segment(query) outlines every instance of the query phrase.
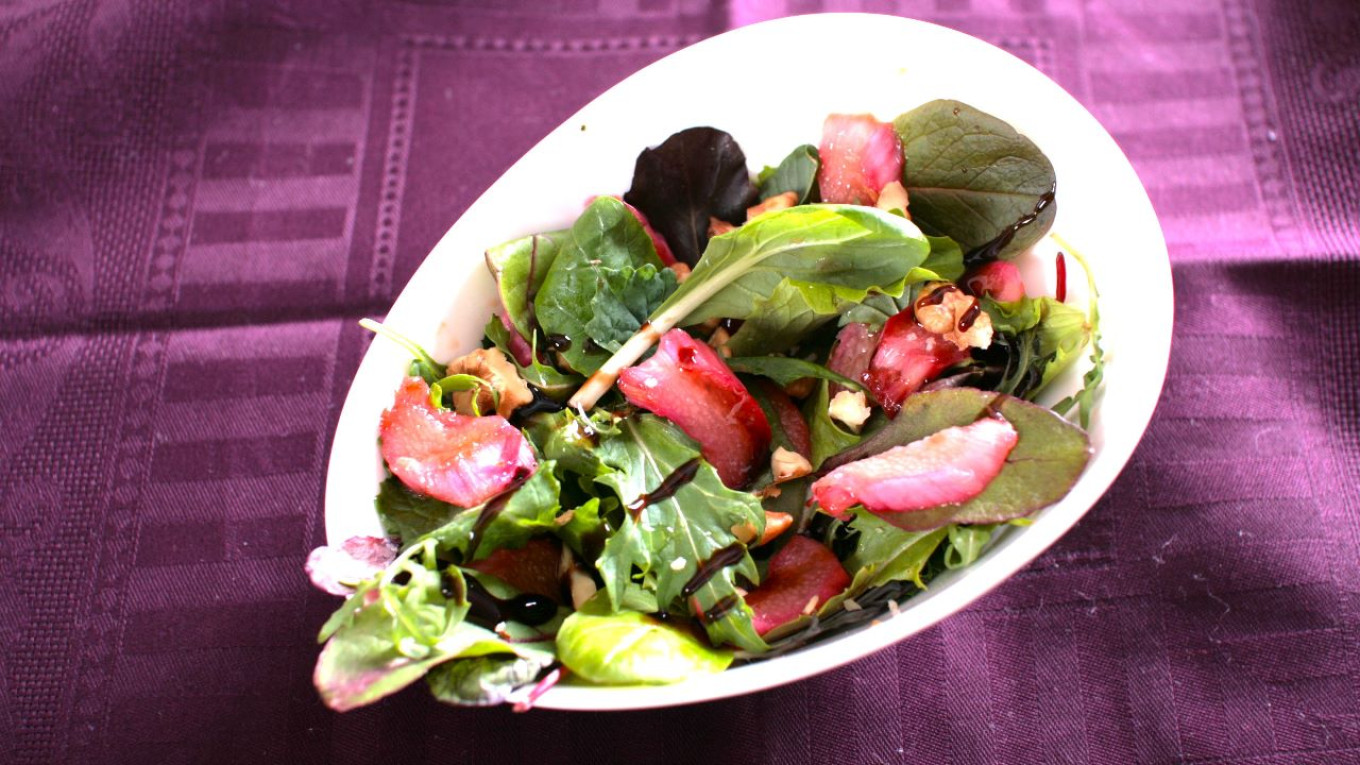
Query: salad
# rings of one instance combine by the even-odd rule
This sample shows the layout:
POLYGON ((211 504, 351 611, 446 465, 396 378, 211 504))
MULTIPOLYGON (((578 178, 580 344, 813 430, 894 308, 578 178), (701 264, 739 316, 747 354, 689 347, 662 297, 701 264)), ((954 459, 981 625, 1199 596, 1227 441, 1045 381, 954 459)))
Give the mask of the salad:
POLYGON ((363 325, 409 349, 413 362, 381 419, 378 444, 387 471, 375 501, 386 537, 356 537, 312 552, 306 566, 314 584, 347 599, 320 631, 315 684, 328 706, 341 711, 371 703, 422 679, 440 701, 471 706, 511 702, 524 709, 556 682, 620 685, 669 683, 780 655, 885 618, 938 574, 976 561, 994 533, 1063 498, 1084 469, 1091 450, 1084 429, 1103 375, 1094 284, 1085 309, 1067 303, 1064 254, 1056 256, 1057 295, 1029 295, 1012 260, 1046 235, 1056 212, 1054 168, 1035 145, 1004 122, 958 101, 924 103, 887 124, 867 115, 829 115, 819 145, 803 145, 753 176, 734 137, 710 126, 685 129, 640 154, 626 194, 595 197, 570 226, 500 244, 485 251, 502 307, 488 319, 481 348, 443 363, 387 327, 366 320, 363 325), (1049 409, 1033 401, 1089 347, 1092 364, 1080 391, 1049 409))

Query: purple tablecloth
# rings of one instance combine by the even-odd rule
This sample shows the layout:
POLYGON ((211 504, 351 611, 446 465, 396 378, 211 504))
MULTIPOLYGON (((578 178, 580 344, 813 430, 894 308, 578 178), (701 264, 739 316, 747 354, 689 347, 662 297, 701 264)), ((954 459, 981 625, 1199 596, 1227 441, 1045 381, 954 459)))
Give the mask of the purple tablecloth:
MULTIPOLYGON (((1360 20, 1354 0, 786 0, 557 0, 472 2, 25 0, 0 4, 0 566, 0 760, 17 763, 382 762, 984 763, 1360 762, 1360 20), (446 708, 418 689, 345 716, 324 709, 310 686, 316 630, 337 601, 308 587, 301 561, 323 539, 321 493, 330 433, 366 340, 355 319, 382 313, 442 232, 499 173, 557 123, 615 81, 690 42, 760 18, 821 10, 885 11, 938 21, 1003 46, 1052 76, 1091 109, 1125 148, 1150 192, 1171 245, 1178 323, 1167 385, 1147 438, 1108 496, 1058 546, 969 610, 894 648, 821 677, 745 698, 664 711, 597 715, 446 708)), ((854 61, 819 61, 813 49, 807 63, 854 71, 854 61)))

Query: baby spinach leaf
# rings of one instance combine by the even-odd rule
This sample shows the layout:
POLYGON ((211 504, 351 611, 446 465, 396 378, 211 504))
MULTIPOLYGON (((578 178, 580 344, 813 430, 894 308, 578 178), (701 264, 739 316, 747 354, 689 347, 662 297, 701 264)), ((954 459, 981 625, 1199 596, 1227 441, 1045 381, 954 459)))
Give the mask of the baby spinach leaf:
POLYGON ((598 450, 601 462, 613 469, 596 480, 614 490, 627 509, 622 526, 608 540, 597 564, 615 610, 636 569, 654 581, 658 604, 668 609, 678 604, 701 619, 714 645, 730 643, 755 652, 765 646, 751 624, 751 611, 735 587, 738 574, 755 583, 759 580, 758 570, 733 529, 753 528, 758 536, 764 525, 764 512, 755 496, 726 488, 711 465, 701 460, 697 445, 673 424, 651 414, 621 420, 616 435, 602 438, 598 450), (702 566, 722 552, 724 557, 735 551, 730 564, 718 567, 707 580, 696 576, 702 566), (659 491, 664 483, 671 492, 659 491))
POLYGON ((598 197, 572 225, 570 241, 563 243, 546 275, 534 302, 539 324, 547 335, 566 338, 561 354, 574 371, 589 375, 610 356, 607 348, 616 348, 642 325, 649 313, 675 288, 675 272, 665 268, 657 256, 650 236, 623 203, 611 197, 598 197))
POLYGON ((904 513, 882 514, 883 518, 904 529, 920 531, 938 528, 951 523, 973 524, 990 523, 1026 516, 1063 498, 1081 474, 1090 456, 1090 445, 1085 433, 1052 411, 1010 396, 967 388, 920 392, 907 398, 897 418, 855 446, 825 461, 818 470, 823 475, 836 467, 920 439, 947 427, 968 425, 993 410, 1015 426, 1019 438, 1000 473, 980 494, 964 503, 904 513))
MULTIPOLYGON (((906 163, 904 184, 909 192, 912 217, 928 234, 952 236, 967 253, 992 242, 1013 224, 1035 211, 1041 198, 1055 187, 1054 167, 1038 147, 1005 122, 958 101, 936 99, 898 117, 893 124, 902 140, 906 163)), ((1032 224, 1021 227, 998 254, 1002 257, 1014 256, 1040 239, 1050 229, 1057 205, 1047 204, 1032 224)))
POLYGON ((506 315, 520 335, 526 339, 535 337, 534 299, 559 251, 564 243, 570 240, 570 231, 556 231, 519 238, 491 248, 485 252, 485 261, 496 283, 506 315))
POLYGON ((749 319, 757 302, 769 296, 786 280, 793 285, 816 285, 847 290, 839 295, 863 297, 869 290, 890 291, 929 255, 929 243, 910 221, 872 208, 849 205, 804 205, 770 213, 726 234, 714 238, 704 256, 688 278, 656 313, 652 320, 683 308, 683 322, 691 325, 714 317, 749 319))
POLYGON ((650 616, 634 611, 623 611, 616 613, 592 613, 582 610, 567 617, 557 635, 557 651, 563 663, 573 674, 593 683, 608 685, 665 684, 683 681, 696 675, 720 672, 729 666, 733 658, 731 651, 711 649, 686 631, 665 624, 650 616))
POLYGON ((708 242, 709 218, 713 217, 738 225, 745 221, 746 208, 754 203, 757 193, 749 178, 745 155, 731 135, 710 127, 695 127, 675 133, 658 146, 644 150, 637 158, 631 187, 623 199, 642 212, 654 229, 661 233, 679 261, 693 266, 698 261, 708 242))
POLYGON ((926 237, 930 244, 930 252, 925 261, 921 264, 921 268, 934 274, 933 280, 942 280, 952 282, 958 281, 965 274, 964 254, 960 245, 949 236, 935 236, 927 235, 926 237))
POLYGON ((862 297, 870 290, 888 291, 896 288, 928 256, 929 244, 914 225, 901 217, 872 208, 848 205, 805 205, 768 213, 733 231, 713 238, 704 256, 683 284, 651 315, 649 330, 632 336, 569 401, 572 406, 588 410, 611 387, 619 372, 639 359, 661 334, 680 324, 694 324, 713 317, 753 319, 783 282, 788 284, 780 295, 790 300, 790 311, 803 310, 789 295, 796 292, 803 307, 809 302, 802 297, 807 285, 862 297))
POLYGON ((809 144, 797 147, 776 167, 767 167, 758 175, 757 182, 760 198, 764 200, 776 195, 792 191, 799 195, 796 204, 805 204, 818 201, 819 191, 816 182, 817 173, 820 167, 820 159, 817 147, 809 144))

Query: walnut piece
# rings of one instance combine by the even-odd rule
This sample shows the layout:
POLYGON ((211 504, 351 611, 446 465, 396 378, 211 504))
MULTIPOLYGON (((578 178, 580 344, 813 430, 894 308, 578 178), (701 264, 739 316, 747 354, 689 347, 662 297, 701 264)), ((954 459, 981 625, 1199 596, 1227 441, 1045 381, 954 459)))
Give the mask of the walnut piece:
POLYGON ((807 475, 812 471, 812 467, 807 458, 796 452, 788 450, 779 446, 772 455, 771 466, 774 483, 781 483, 807 475))
POLYGON ((734 225, 712 216, 709 219, 708 236, 715 237, 727 233, 738 228, 734 225))
POLYGON ((765 213, 789 208, 796 205, 799 195, 793 191, 789 191, 774 195, 747 209, 747 215, 746 219, 748 222, 765 213))
POLYGON ((871 414, 865 393, 861 391, 853 392, 846 390, 842 390, 833 397, 828 407, 828 413, 830 417, 844 424, 857 434, 871 414))
POLYGON ((926 285, 916 299, 914 306, 914 314, 917 321, 923 328, 943 336, 962 351, 973 347, 984 349, 990 345, 993 329, 990 317, 981 307, 976 298, 966 294, 951 284, 940 282, 926 285))
POLYGON ((911 215, 908 209, 909 201, 908 193, 900 181, 892 181, 882 188, 875 206, 879 209, 887 211, 900 210, 908 220, 911 220, 911 215))
POLYGON ((448 365, 447 374, 468 374, 476 376, 489 383, 499 396, 498 405, 490 389, 480 386, 473 390, 454 392, 453 397, 454 409, 461 414, 489 413, 494 407, 497 414, 507 417, 516 409, 531 402, 534 396, 514 367, 499 349, 479 349, 456 359, 448 365), (475 411, 473 405, 475 395, 477 407, 475 411))

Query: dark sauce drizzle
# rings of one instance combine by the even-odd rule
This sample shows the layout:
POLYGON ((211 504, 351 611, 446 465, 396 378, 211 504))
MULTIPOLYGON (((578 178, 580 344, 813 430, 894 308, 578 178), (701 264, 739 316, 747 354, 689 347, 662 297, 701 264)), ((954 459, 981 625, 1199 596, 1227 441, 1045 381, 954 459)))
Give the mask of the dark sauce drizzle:
POLYGON ((992 240, 975 248, 964 255, 964 264, 969 267, 996 260, 1002 250, 1012 242, 1019 231, 1037 220, 1040 216, 1055 200, 1056 186, 1053 186, 1039 197, 1032 211, 1005 228, 992 240))
POLYGON ((724 597, 707 610, 700 613, 699 616, 701 622, 707 624, 718 620, 724 617, 736 607, 740 601, 739 597, 734 593, 724 597))
MULTIPOLYGON (((538 626, 551 620, 557 614, 557 604, 550 598, 534 593, 523 593, 507 600, 493 596, 475 577, 466 576, 466 598, 469 605, 467 620, 489 629, 503 621, 511 620, 530 626, 538 626)), ((453 597, 446 586, 449 581, 456 581, 454 577, 445 574, 445 597, 453 597)))
POLYGON ((545 336, 547 349, 551 351, 558 352, 569 350, 572 346, 572 340, 568 336, 560 334, 549 334, 545 336))
POLYGON ((687 598, 695 593, 722 569, 737 563, 742 560, 746 552, 746 546, 738 542, 718 550, 708 559, 700 564, 691 578, 686 582, 681 591, 681 596, 687 598))
POLYGON ((511 484, 511 488, 484 504, 468 536, 469 544, 463 560, 467 561, 473 561, 486 529, 503 511, 522 483, 533 473, 522 466, 517 469, 511 484))
POLYGON ((700 465, 700 458, 696 457, 684 463, 678 467, 660 483, 656 489, 650 492, 641 494, 627 505, 627 509, 635 520, 639 518, 643 510, 649 505, 663 501, 671 497, 681 488, 695 478, 700 465))
POLYGON ((562 410, 564 406, 560 403, 550 398, 535 386, 530 384, 529 388, 533 396, 533 400, 515 410, 510 421, 517 427, 523 428, 526 419, 536 414, 544 412, 554 412, 562 410))
POLYGON ((979 301, 974 298, 971 304, 965 311, 956 323, 957 330, 961 332, 967 332, 974 324, 981 313, 982 309, 979 301))

